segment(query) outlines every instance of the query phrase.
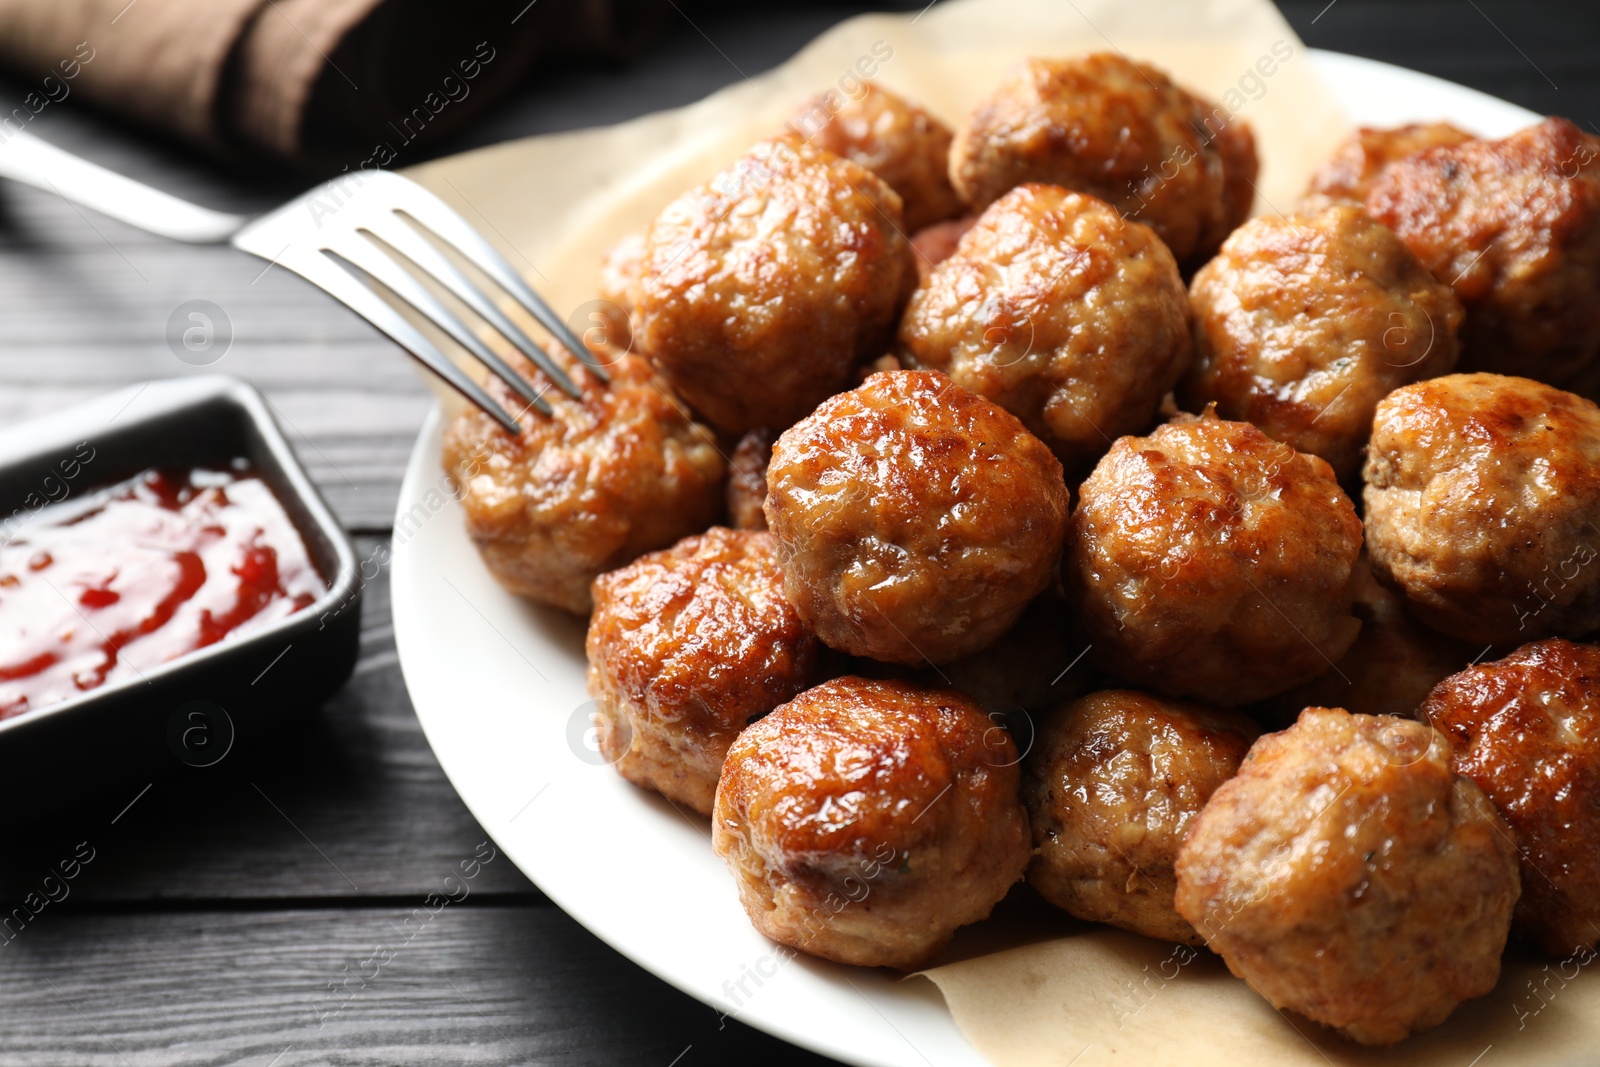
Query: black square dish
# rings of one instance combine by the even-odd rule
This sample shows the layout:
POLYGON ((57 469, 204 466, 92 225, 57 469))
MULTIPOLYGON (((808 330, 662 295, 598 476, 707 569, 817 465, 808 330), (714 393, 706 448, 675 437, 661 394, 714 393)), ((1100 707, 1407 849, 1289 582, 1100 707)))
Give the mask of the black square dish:
POLYGON ((242 381, 221 375, 145 383, 0 432, 0 536, 10 537, 46 504, 115 484, 151 468, 225 467, 242 457, 269 486, 299 533, 327 588, 309 607, 142 671, 138 679, 112 683, 0 721, 0 820, 26 820, 111 789, 142 785, 164 770, 212 766, 229 752, 321 703, 347 680, 358 656, 361 587, 355 551, 292 452, 260 394, 242 381))

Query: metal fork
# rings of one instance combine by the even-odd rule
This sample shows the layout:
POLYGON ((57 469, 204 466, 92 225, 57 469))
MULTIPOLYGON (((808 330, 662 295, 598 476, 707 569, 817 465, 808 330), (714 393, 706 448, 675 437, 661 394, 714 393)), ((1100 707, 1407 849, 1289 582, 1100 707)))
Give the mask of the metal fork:
POLYGON ((505 411, 485 390, 378 294, 380 285, 460 344, 526 401, 529 407, 549 415, 550 405, 383 245, 448 291, 502 335, 570 397, 579 397, 579 388, 553 359, 502 312, 493 299, 442 253, 428 235, 443 241, 518 303, 599 380, 610 381, 603 365, 487 241, 436 195, 400 175, 384 171, 349 173, 315 187, 271 212, 255 218, 212 211, 181 200, 69 154, 25 132, 15 132, 0 145, 0 176, 23 182, 152 233, 192 244, 228 244, 297 273, 362 316, 514 435, 520 433, 517 417, 505 411))

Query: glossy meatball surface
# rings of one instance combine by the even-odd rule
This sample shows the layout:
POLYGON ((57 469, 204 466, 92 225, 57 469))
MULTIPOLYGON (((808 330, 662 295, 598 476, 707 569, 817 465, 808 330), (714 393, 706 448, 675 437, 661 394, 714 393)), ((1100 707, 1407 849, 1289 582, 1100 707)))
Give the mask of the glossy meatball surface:
POLYGON ((1213 253, 1230 230, 1249 216, 1250 198, 1242 192, 1256 178, 1253 139, 1242 122, 1226 123, 1219 111, 1172 83, 1163 72, 1109 52, 1070 59, 1029 59, 1011 69, 995 92, 977 105, 952 147, 951 175, 957 189, 973 208, 982 209, 1016 185, 1028 182, 1052 183, 1095 196, 1156 231, 1180 263, 1198 265, 1213 253), (1219 136, 1229 126, 1226 145, 1219 136))
POLYGON ((1441 632, 1482 644, 1519 642, 1546 636, 1580 637, 1600 626, 1600 567, 1593 565, 1600 542, 1600 415, 1594 403, 1528 379, 1479 373, 1451 375, 1401 388, 1379 403, 1365 470, 1365 517, 1368 546, 1375 574, 1404 593, 1417 616, 1441 632))
POLYGON ((985 210, 976 224, 914 294, 899 329, 899 347, 917 366, 943 371, 959 384, 1005 407, 1054 450, 1069 471, 1085 471, 1118 435, 1146 430, 1154 421, 1161 401, 1187 367, 1191 354, 1187 295, 1172 255, 1148 227, 1127 221, 1105 202, 1052 185, 1026 184, 1012 189, 985 210))
POLYGON ((1389 1044, 1440 1024, 1461 1001, 1486 994, 1495 986, 1520 881, 1511 833, 1479 787, 1450 768, 1450 744, 1439 732, 1414 721, 1309 707, 1290 730, 1264 736, 1252 747, 1237 776, 1216 790, 1178 854, 1176 906, 1234 972, 1277 1008, 1294 1010, 1363 1044, 1389 1044))
POLYGON ((1030 849, 1027 815, 1018 798, 1017 752, 1008 737, 973 703, 959 694, 900 682, 844 677, 809 689, 745 731, 730 749, 716 797, 712 844, 734 875, 742 903, 757 930, 779 943, 838 962, 913 969, 938 953, 958 927, 984 918, 1025 871, 1030 849))
POLYGON ((958 215, 964 204, 950 183, 947 164, 954 133, 947 125, 897 94, 867 81, 858 94, 845 96, 830 91, 806 103, 790 123, 815 145, 858 164, 881 177, 902 198, 905 228, 909 233, 958 215))
POLYGON ((909 243, 903 233, 900 199, 882 179, 854 163, 795 139, 783 139, 759 144, 731 168, 676 200, 659 215, 648 232, 637 284, 631 290, 636 346, 660 366, 681 395, 714 426, 734 434, 761 427, 785 428, 848 383, 854 365, 884 352, 915 274, 909 243))
POLYGON ((1525 645, 1502 660, 1470 667, 1442 681, 1423 705, 1422 716, 1453 742, 1455 770, 1477 782, 1510 824, 1520 845, 1523 893, 1514 918, 1517 931, 1554 956, 1569 956, 1592 948, 1600 938, 1600 736, 1600 648, 1552 638, 1525 645))
POLYGON ((1374 182, 1365 201, 1368 213, 1395 231, 1435 276, 1453 287, 1467 311, 1462 331, 1462 369, 1518 374, 1592 396, 1600 384, 1600 141, 1564 119, 1550 119, 1498 141, 1471 141, 1435 148, 1389 165, 1374 182))
POLYGON ((1253 426, 1209 416, 1177 418, 1145 437, 1120 438, 1081 487, 1062 571, 1102 666, 1115 677, 1159 693, 1231 706, 1262 699, 1317 676, 1346 652, 1360 628, 1351 612, 1353 568, 1361 547, 1361 523, 1326 462, 1268 438, 1253 426))
POLYGON ((765 516, 778 543, 787 593, 811 627, 830 647, 895 664, 946 663, 980 651, 1001 636, 1051 580, 1065 531, 1068 496, 1059 461, 1014 416, 934 371, 897 371, 874 374, 859 388, 832 398, 777 439, 768 469, 765 516))
POLYGON ((742 436, 729 459, 729 476, 726 494, 729 522, 736 529, 765 530, 767 526, 763 508, 766 495, 766 474, 775 435, 766 430, 754 430, 742 436))
POLYGON ((1234 774, 1260 729, 1242 713, 1160 698, 1129 690, 1107 690, 1065 704, 1043 720, 1025 766, 1023 797, 1029 809, 1036 851, 1027 879, 1045 898, 1078 918, 1109 924, 1154 938, 1198 945, 1205 943, 1174 907, 1176 856, 1189 828, 1214 791, 1234 774))
POLYGON ((1251 422, 1270 436, 1327 460, 1346 484, 1357 478, 1376 403, 1400 385, 1450 372, 1458 359, 1457 335, 1463 312, 1450 287, 1434 279, 1392 232, 1352 205, 1339 205, 1311 214, 1260 217, 1247 222, 1229 237, 1219 254, 1196 274, 1191 287, 1196 357, 1179 393, 1184 407, 1196 411, 1213 402, 1222 417, 1251 422))
POLYGON ((814 682, 820 648, 782 592, 782 576, 769 534, 716 527, 599 577, 594 583, 594 606, 586 641, 589 695, 595 700, 600 753, 627 779, 708 815, 729 744, 750 723, 814 682))
POLYGON ((1313 204, 1324 204, 1332 200, 1363 202, 1375 179, 1389 164, 1437 146, 1455 146, 1474 139, 1472 134, 1448 123, 1409 124, 1391 128, 1362 127, 1355 131, 1311 177, 1308 193, 1313 204))
POLYGON ((926 284, 934 269, 955 253, 961 239, 978 221, 978 215, 966 215, 961 217, 929 226, 913 234, 912 241, 919 286, 926 284))
MULTIPOLYGON (((582 616, 591 610, 590 584, 597 575, 708 527, 720 513, 725 464, 709 429, 691 420, 649 363, 634 355, 619 356, 609 366, 612 382, 605 386, 563 352, 551 353, 581 388, 581 399, 571 399, 527 361, 513 361, 553 408, 551 417, 530 410, 519 420, 521 435, 512 439, 487 415, 473 408, 455 419, 444 433, 442 463, 458 488, 469 534, 494 577, 510 591, 582 616)), ((527 405, 493 377, 486 387, 503 409, 515 413, 527 405)))

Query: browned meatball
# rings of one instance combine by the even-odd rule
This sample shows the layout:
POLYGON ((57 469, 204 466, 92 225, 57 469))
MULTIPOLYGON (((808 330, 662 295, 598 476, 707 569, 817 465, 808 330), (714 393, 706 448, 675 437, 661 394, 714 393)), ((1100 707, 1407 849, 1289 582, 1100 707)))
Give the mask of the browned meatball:
POLYGON ((627 779, 709 815, 727 747, 745 726, 815 681, 820 647, 783 594, 781 575, 770 534, 715 527, 595 580, 594 609, 587 636, 588 688, 597 705, 599 752, 627 779))
POLYGON ((1553 638, 1525 645, 1502 660, 1468 668, 1438 684, 1422 707, 1423 717, 1452 740, 1455 770, 1477 782, 1509 822, 1520 844, 1523 893, 1515 915, 1515 930, 1553 955, 1567 956, 1591 949, 1600 939, 1600 753, 1600 648, 1553 638))
POLYGON ((1361 523, 1326 462, 1270 439, 1250 425, 1208 415, 1178 418, 1143 438, 1120 438, 1081 487, 1062 575, 1082 611, 1095 654, 1108 672, 1144 689, 1230 706, 1257 701, 1314 677, 1345 653, 1361 626, 1351 613, 1353 568, 1361 546, 1361 523))
POLYGON ((1199 945, 1205 942, 1174 908, 1176 856, 1191 824, 1217 787, 1236 773, 1241 760, 1260 731, 1249 718, 1237 712, 1158 698, 1126 689, 1097 692, 1061 707, 1044 719, 1026 763, 1022 797, 1029 809, 1036 851, 1027 879, 1046 899, 1081 919, 1106 923, 1154 938, 1199 945))
POLYGON ((1251 708, 1264 722, 1290 724, 1305 707, 1359 707, 1366 713, 1413 718, 1435 684, 1459 670, 1483 652, 1483 648, 1436 632, 1411 616, 1404 597, 1378 582, 1371 572, 1369 561, 1363 556, 1355 570, 1353 614, 1363 623, 1360 633, 1345 655, 1318 677, 1251 708))
POLYGON ((639 280, 631 293, 637 346, 655 360, 685 399, 712 424, 733 434, 760 427, 784 428, 849 383, 853 366, 886 350, 901 307, 916 279, 909 242, 902 234, 900 197, 875 175, 856 164, 790 138, 759 144, 734 166, 666 207, 649 229, 639 280))
MULTIPOLYGON (((591 609, 590 584, 597 575, 708 527, 721 511, 725 463, 708 428, 692 421, 645 359, 625 354, 610 364, 611 384, 605 387, 563 351, 552 349, 552 355, 582 388, 582 399, 572 400, 527 361, 515 360, 524 377, 551 403, 551 417, 528 411, 519 421, 523 432, 513 440, 487 415, 473 408, 455 419, 444 432, 442 464, 458 487, 469 533, 494 577, 510 591, 584 616, 591 609)), ((487 388, 504 410, 519 412, 526 404, 497 379, 490 379, 487 388)))
POLYGON ((978 215, 968 215, 930 226, 915 233, 911 240, 916 260, 916 266, 919 285, 925 285, 935 268, 955 253, 961 239, 978 221, 978 215))
POLYGON ((1519 885, 1515 847, 1508 829, 1478 786, 1450 769, 1450 743, 1435 730, 1414 721, 1309 707, 1292 728, 1256 741, 1236 777, 1219 787, 1194 824, 1178 855, 1176 906, 1234 972, 1277 1008, 1294 1010, 1363 1044, 1389 1044, 1442 1023, 1459 1002, 1488 993, 1495 986, 1519 885))
POLYGON ((1441 122, 1429 124, 1413 124, 1392 128, 1361 127, 1349 136, 1330 159, 1313 174, 1309 187, 1309 195, 1313 203, 1325 203, 1330 200, 1347 200, 1363 203, 1374 180, 1389 164, 1437 146, 1454 146, 1473 139, 1473 135, 1450 124, 1441 122))
POLYGON ((973 207, 981 209, 1020 183, 1047 182, 1099 197, 1156 231, 1181 264, 1196 265, 1211 256, 1228 233, 1249 215, 1256 162, 1252 135, 1242 121, 1226 125, 1219 110, 1173 84, 1161 71, 1109 52, 1069 60, 1029 59, 1010 70, 997 91, 978 105, 952 147, 951 172, 956 188, 973 207))
POLYGON ((769 430, 754 430, 742 436, 730 458, 726 496, 730 524, 736 529, 765 530, 767 526, 763 508, 766 495, 766 474, 775 435, 769 430))
POLYGON ((908 100, 866 81, 859 95, 842 97, 831 91, 806 102, 789 125, 819 147, 854 162, 878 175, 902 198, 905 227, 908 233, 948 219, 960 212, 963 202, 949 182, 948 162, 953 133, 948 126, 908 100))
POLYGON ((1366 537, 1375 574, 1404 593, 1418 617, 1441 632, 1481 644, 1512 643, 1548 636, 1581 637, 1600 626, 1600 566, 1592 565, 1600 543, 1600 411, 1592 402, 1527 379, 1487 374, 1458 374, 1406 386, 1379 403, 1365 471, 1366 537))
POLYGON ((1313 214, 1259 217, 1233 232, 1218 255, 1196 274, 1191 287, 1196 357, 1179 393, 1182 404, 1195 412, 1214 402, 1222 417, 1252 422, 1270 436, 1327 460, 1343 482, 1355 480, 1378 401, 1397 386, 1452 371, 1458 356, 1457 332, 1463 312, 1451 289, 1431 276, 1392 232, 1352 205, 1337 205, 1313 214))
POLYGON ((1462 331, 1462 369, 1516 373, 1591 396, 1600 384, 1600 147, 1600 141, 1564 119, 1551 119, 1499 141, 1472 141, 1434 148, 1390 165, 1375 179, 1366 199, 1367 211, 1395 231, 1436 277, 1452 286, 1467 311, 1462 331))
POLYGON ((741 900, 756 930, 781 944, 842 963, 914 969, 938 953, 958 927, 984 918, 1022 875, 1030 854, 1027 815, 1018 799, 1017 752, 1006 734, 961 694, 898 682, 846 677, 811 688, 743 732, 728 753, 713 813, 713 846, 734 875, 741 900))
POLYGON ((787 594, 822 641, 845 652, 895 663, 946 663, 977 652, 998 639, 1051 580, 1064 536, 1068 498, 1059 461, 1013 416, 934 371, 899 371, 874 374, 859 388, 832 398, 777 439, 768 470, 767 520, 780 548, 787 594))
POLYGON ((900 349, 918 366, 945 371, 959 384, 1004 406, 1053 449, 1069 471, 1081 473, 1121 435, 1144 430, 1153 423, 1163 397, 1176 383, 1191 358, 1187 295, 1172 256, 1148 227, 1126 221, 1105 202, 1051 185, 1027 184, 1012 189, 988 208, 958 246, 915 293, 899 328, 900 349))
POLYGON ((1031 714, 1041 712, 1086 693, 1097 679, 1086 659, 1087 643, 1079 631, 1076 615, 1062 597, 1051 589, 1031 602, 1015 625, 989 647, 973 655, 936 668, 927 668, 921 677, 930 684, 941 683, 967 694, 1013 728, 1013 738, 1026 750, 1036 732, 1031 714))

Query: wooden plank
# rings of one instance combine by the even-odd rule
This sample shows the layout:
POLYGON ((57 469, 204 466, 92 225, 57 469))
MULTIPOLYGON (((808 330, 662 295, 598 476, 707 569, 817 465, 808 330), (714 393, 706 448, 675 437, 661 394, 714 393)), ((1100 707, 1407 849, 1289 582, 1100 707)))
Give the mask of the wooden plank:
POLYGON ((630 963, 553 907, 482 906, 470 882, 467 897, 428 918, 423 896, 384 908, 95 916, 72 908, 72 900, 48 906, 0 950, 7 980, 0 989, 0 1063, 12 1067, 127 1067, 231 1064, 284 1067, 334 1063, 343 1065, 528 1064, 637 1064, 649 1067, 752 1063, 782 1067, 830 1063, 718 1015, 630 963))

